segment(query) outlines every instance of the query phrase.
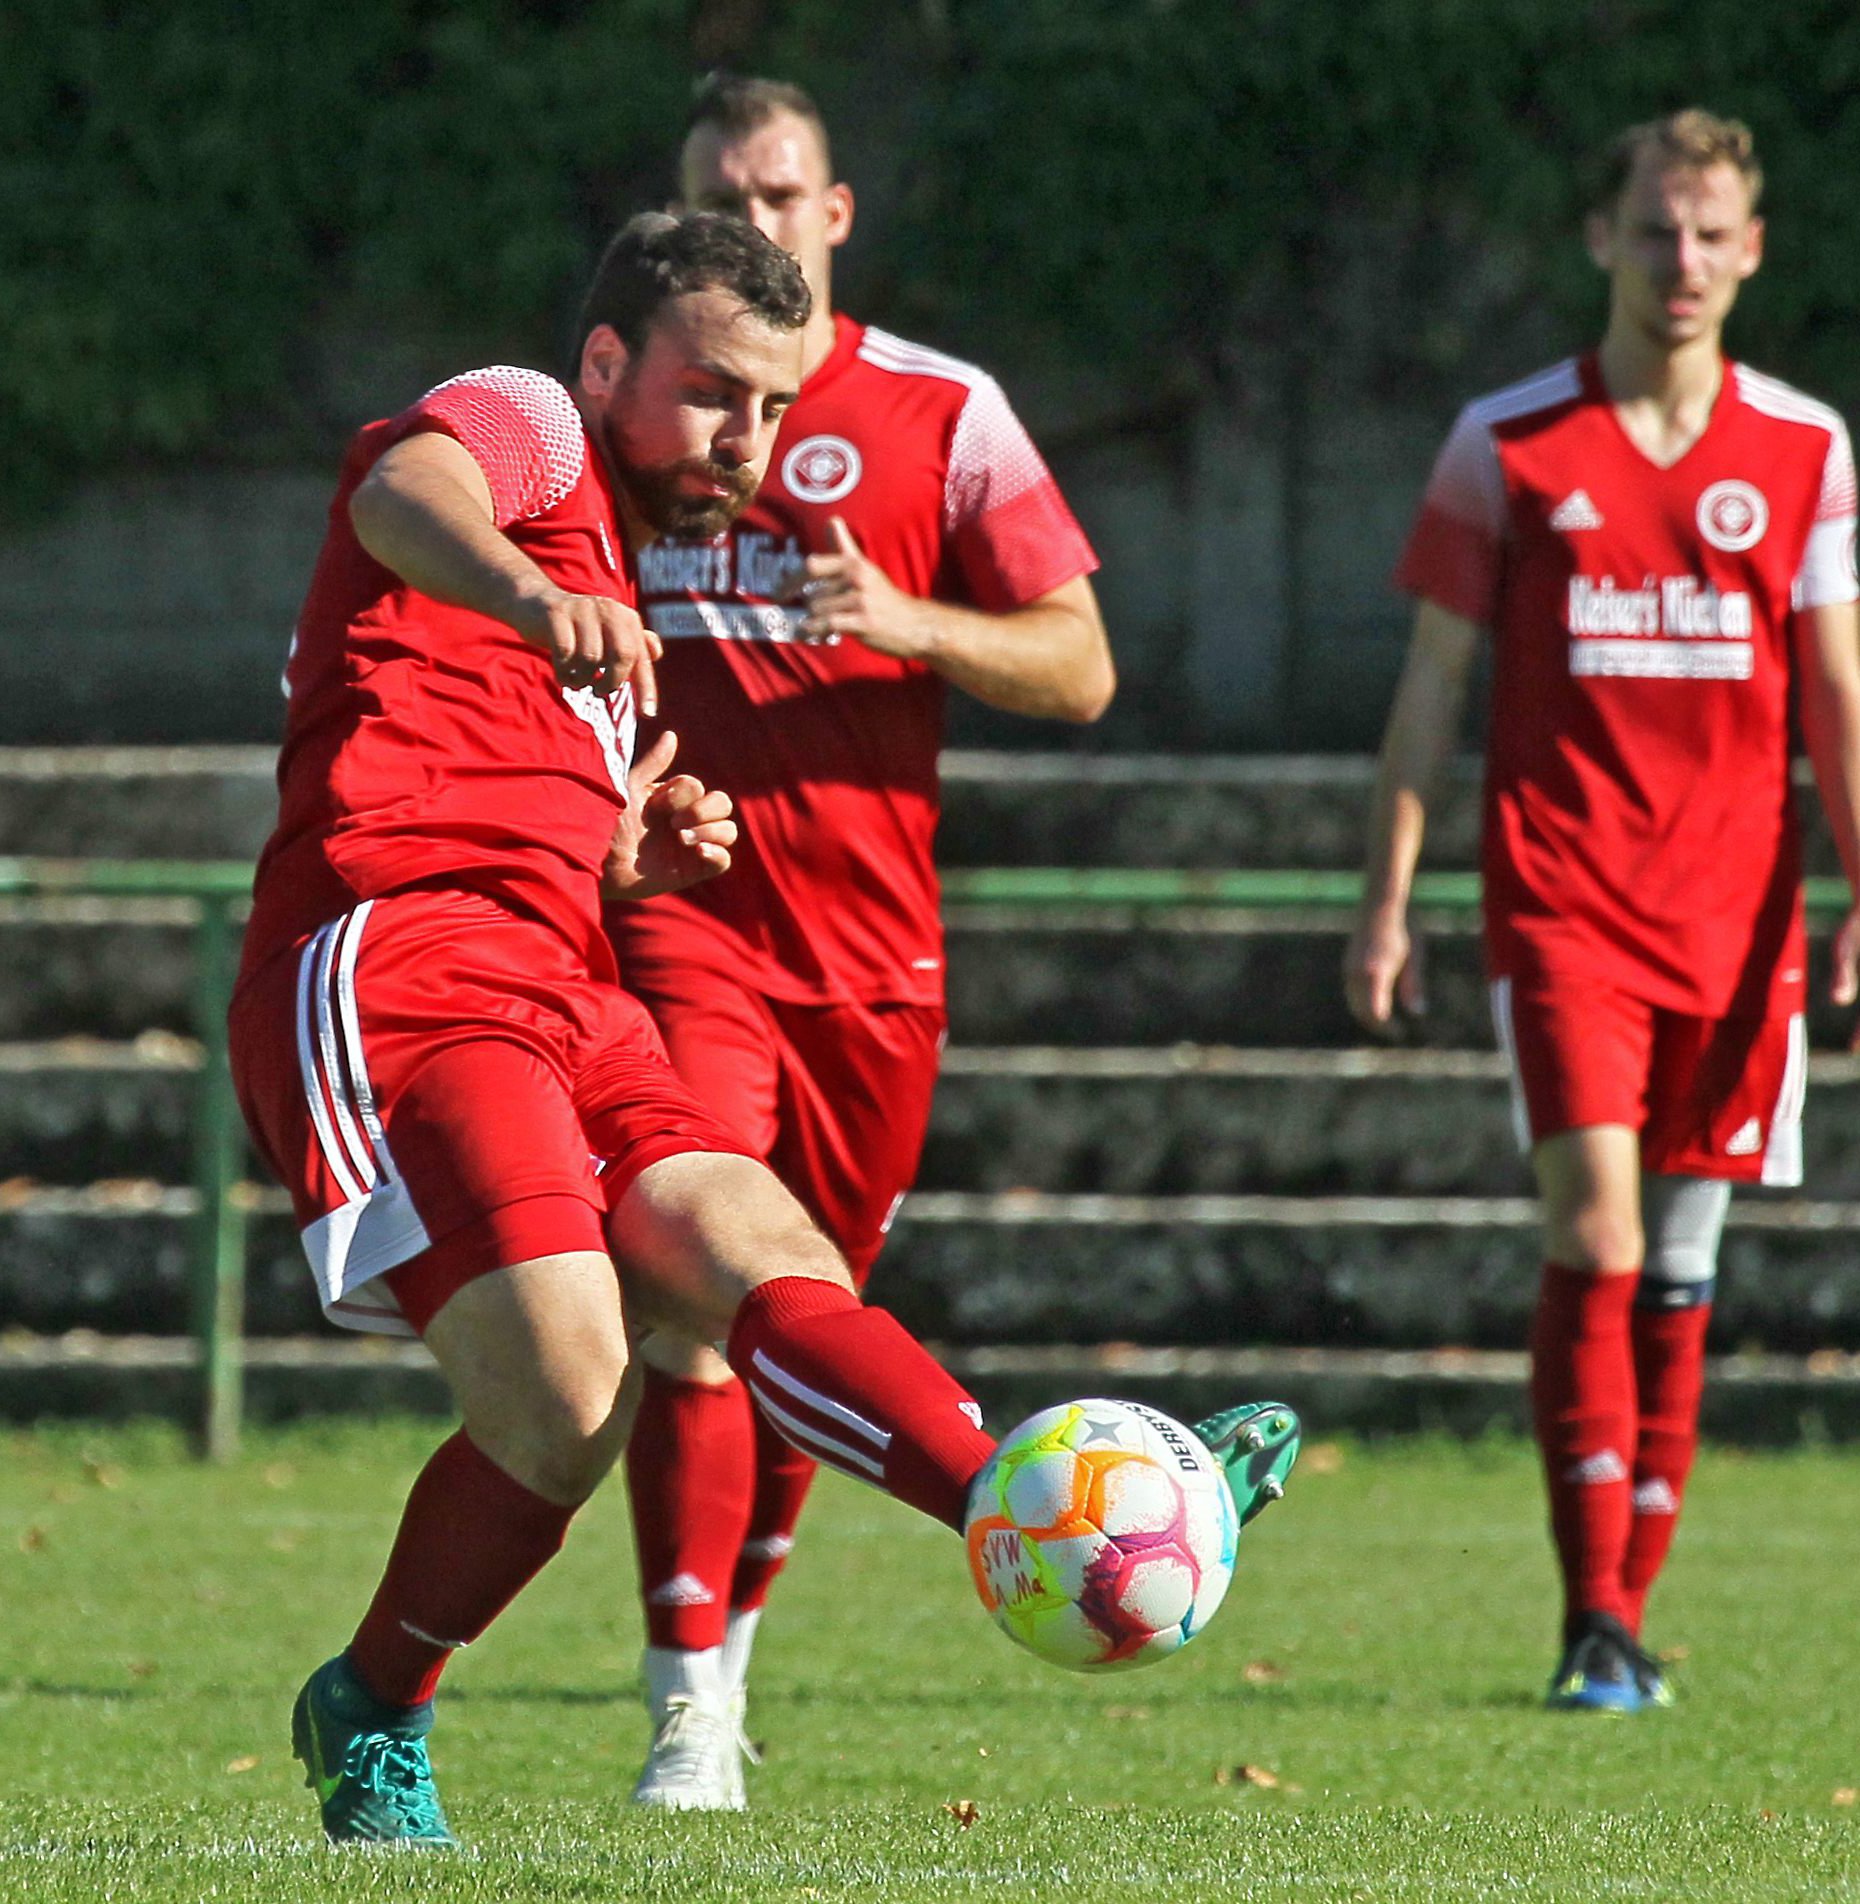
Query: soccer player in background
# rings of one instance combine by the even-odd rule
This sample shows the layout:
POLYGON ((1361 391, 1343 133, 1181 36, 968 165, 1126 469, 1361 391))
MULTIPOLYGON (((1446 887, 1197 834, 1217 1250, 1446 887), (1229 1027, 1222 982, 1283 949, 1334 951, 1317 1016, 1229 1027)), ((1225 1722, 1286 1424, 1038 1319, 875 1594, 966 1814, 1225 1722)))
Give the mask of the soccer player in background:
POLYGON ((784 1415, 816 1450, 828 1436, 861 1476, 960 1528, 968 1485, 992 1447, 977 1406, 887 1315, 860 1306, 846 1264, 765 1165, 674 1076, 643 1007, 617 987, 600 900, 698 879, 728 864, 728 801, 670 767, 669 737, 629 765, 635 704, 651 713, 657 645, 634 613, 633 553, 669 531, 702 537, 725 527, 754 490, 799 377, 809 294, 794 261, 737 219, 646 215, 610 247, 587 297, 573 385, 507 367, 455 377, 351 446, 290 658, 279 823, 262 857, 231 1019, 234 1077, 258 1147, 289 1190, 327 1314, 352 1328, 419 1332, 446 1373, 464 1421, 415 1481, 380 1586, 345 1651, 312 1674, 294 1710, 293 1736, 332 1839, 450 1844, 425 1745, 440 1673, 554 1554, 627 1432, 626 1323, 668 1322, 715 1340, 783 1396, 784 1415))
MULTIPOLYGON (((1848 435, 1833 410, 1722 355, 1721 330, 1740 288, 1761 262, 1760 171, 1746 127, 1690 109, 1627 130, 1611 146, 1585 229, 1590 255, 1609 280, 1608 320, 1599 348, 1469 405, 1438 459, 1396 580, 1418 599, 1412 643, 1388 725, 1370 823, 1366 887, 1343 974, 1352 1011, 1371 1030, 1423 1005, 1421 957, 1405 917, 1432 784, 1456 733, 1470 666, 1486 632, 1495 644, 1483 846, 1485 936, 1494 1015, 1541 1200, 1546 1258, 1530 1343, 1532 1400, 1566 1605, 1550 1706, 1628 1711, 1670 1703, 1670 1688, 1640 1639, 1643 1607, 1672 1539, 1693 1453, 1718 1246, 1732 1182, 1799 1183, 1806 963, 1789 752, 1791 693, 1849 886, 1860 892, 1860 678, 1854 582, 1855 480, 1848 435)), ((1860 915, 1850 910, 1834 942, 1832 998, 1854 1000, 1860 915)))
MULTIPOLYGON (((731 789, 742 831, 729 879, 610 916, 623 982, 650 1005, 680 1076, 770 1165, 839 1247, 862 1286, 919 1160, 945 1028, 943 949, 933 847, 945 695, 950 684, 1007 711, 1088 723, 1112 698, 1114 670, 1090 580, 1094 554, 1001 389, 983 372, 833 311, 831 259, 853 228, 852 190, 835 179, 820 113, 801 89, 760 78, 709 80, 692 107, 679 164, 684 204, 739 214, 797 258, 812 293, 799 396, 784 420, 763 490, 725 538, 667 537, 641 554, 641 612, 664 641, 664 703, 692 772, 731 789)), ((697 1809, 741 1807, 744 1679, 764 1599, 790 1548, 814 1463, 777 1433, 721 1358, 697 1341, 660 1334, 643 1345, 645 1388, 627 1462, 647 1621, 645 1676, 656 1736, 634 1795, 642 1803, 697 1809)))

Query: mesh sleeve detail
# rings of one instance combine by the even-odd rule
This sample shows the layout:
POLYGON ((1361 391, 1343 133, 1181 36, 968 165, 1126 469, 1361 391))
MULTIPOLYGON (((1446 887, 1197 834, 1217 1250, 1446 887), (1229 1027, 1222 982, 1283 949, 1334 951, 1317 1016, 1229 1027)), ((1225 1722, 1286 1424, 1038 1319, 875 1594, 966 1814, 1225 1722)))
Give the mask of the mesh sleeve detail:
POLYGON ((1496 606, 1507 520, 1504 478, 1489 425, 1475 404, 1461 413, 1434 466, 1417 519, 1395 573, 1396 586, 1474 622, 1488 622, 1496 606))
POLYGON ((953 432, 945 481, 944 525, 977 605, 990 612, 1006 613, 1097 567, 1097 558, 1036 447, 994 379, 980 376, 971 386, 953 432))
POLYGON ((509 366, 496 366, 459 375, 429 392, 409 412, 408 424, 441 429, 461 443, 483 470, 491 490, 498 528, 542 514, 572 493, 586 466, 586 437, 579 412, 565 386, 540 372, 509 366))

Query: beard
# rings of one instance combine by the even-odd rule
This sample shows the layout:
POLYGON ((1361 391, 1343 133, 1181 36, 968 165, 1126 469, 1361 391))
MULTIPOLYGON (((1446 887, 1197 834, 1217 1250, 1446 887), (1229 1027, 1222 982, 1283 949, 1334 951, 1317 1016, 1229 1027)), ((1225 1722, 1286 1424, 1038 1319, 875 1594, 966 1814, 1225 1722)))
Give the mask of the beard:
POLYGON ((610 460, 616 477, 640 518, 657 534, 700 540, 712 539, 728 528, 752 502, 758 485, 755 472, 744 465, 728 466, 706 458, 685 459, 666 465, 644 466, 628 462, 611 432, 609 436, 610 460), (680 486, 691 475, 725 488, 725 495, 691 494, 680 486))

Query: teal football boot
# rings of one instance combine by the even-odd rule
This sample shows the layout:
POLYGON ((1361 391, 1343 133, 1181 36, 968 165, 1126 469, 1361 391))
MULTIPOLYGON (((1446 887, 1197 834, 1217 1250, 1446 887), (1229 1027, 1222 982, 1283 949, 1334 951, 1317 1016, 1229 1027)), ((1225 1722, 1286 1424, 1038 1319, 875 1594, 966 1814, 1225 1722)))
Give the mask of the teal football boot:
POLYGON ((428 1847, 455 1847, 435 1785, 425 1742, 434 1720, 431 1703, 411 1708, 385 1706, 370 1696, 341 1655, 316 1670, 300 1692, 292 1716, 292 1751, 306 1768, 306 1784, 318 1796, 325 1833, 332 1842, 360 1842, 428 1847))
POLYGON ((1261 1402, 1233 1407, 1196 1424, 1194 1432, 1221 1463, 1243 1528, 1269 1504, 1283 1498, 1286 1481, 1297 1459, 1302 1431, 1295 1411, 1278 1402, 1261 1402))

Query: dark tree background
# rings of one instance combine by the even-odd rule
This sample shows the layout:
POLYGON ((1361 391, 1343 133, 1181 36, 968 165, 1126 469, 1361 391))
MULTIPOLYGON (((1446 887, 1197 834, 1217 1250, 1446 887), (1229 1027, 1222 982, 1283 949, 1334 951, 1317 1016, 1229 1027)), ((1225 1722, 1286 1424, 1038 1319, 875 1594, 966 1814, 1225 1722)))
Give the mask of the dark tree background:
POLYGON ((1860 398, 1855 286, 1860 250, 1860 12, 1847 0, 1683 0, 927 0, 881 9, 858 1, 388 0, 340 10, 299 0, 12 0, 0 30, 0 510, 15 519, 49 510, 89 473, 178 459, 276 462, 321 454, 353 425, 332 360, 425 336, 551 362, 574 285, 610 224, 669 187, 666 159, 693 76, 715 61, 794 74, 819 93, 869 210, 853 265, 862 312, 966 349, 1088 367, 1152 406, 1244 389, 1253 374, 1321 376, 1332 353, 1351 350, 1392 387, 1429 375, 1465 394, 1456 370, 1492 309, 1465 292, 1490 259, 1509 295, 1586 325, 1600 305, 1572 236, 1578 159, 1624 121, 1695 99, 1752 121, 1771 172, 1772 256, 1738 323, 1742 352, 1852 407, 1860 398))

